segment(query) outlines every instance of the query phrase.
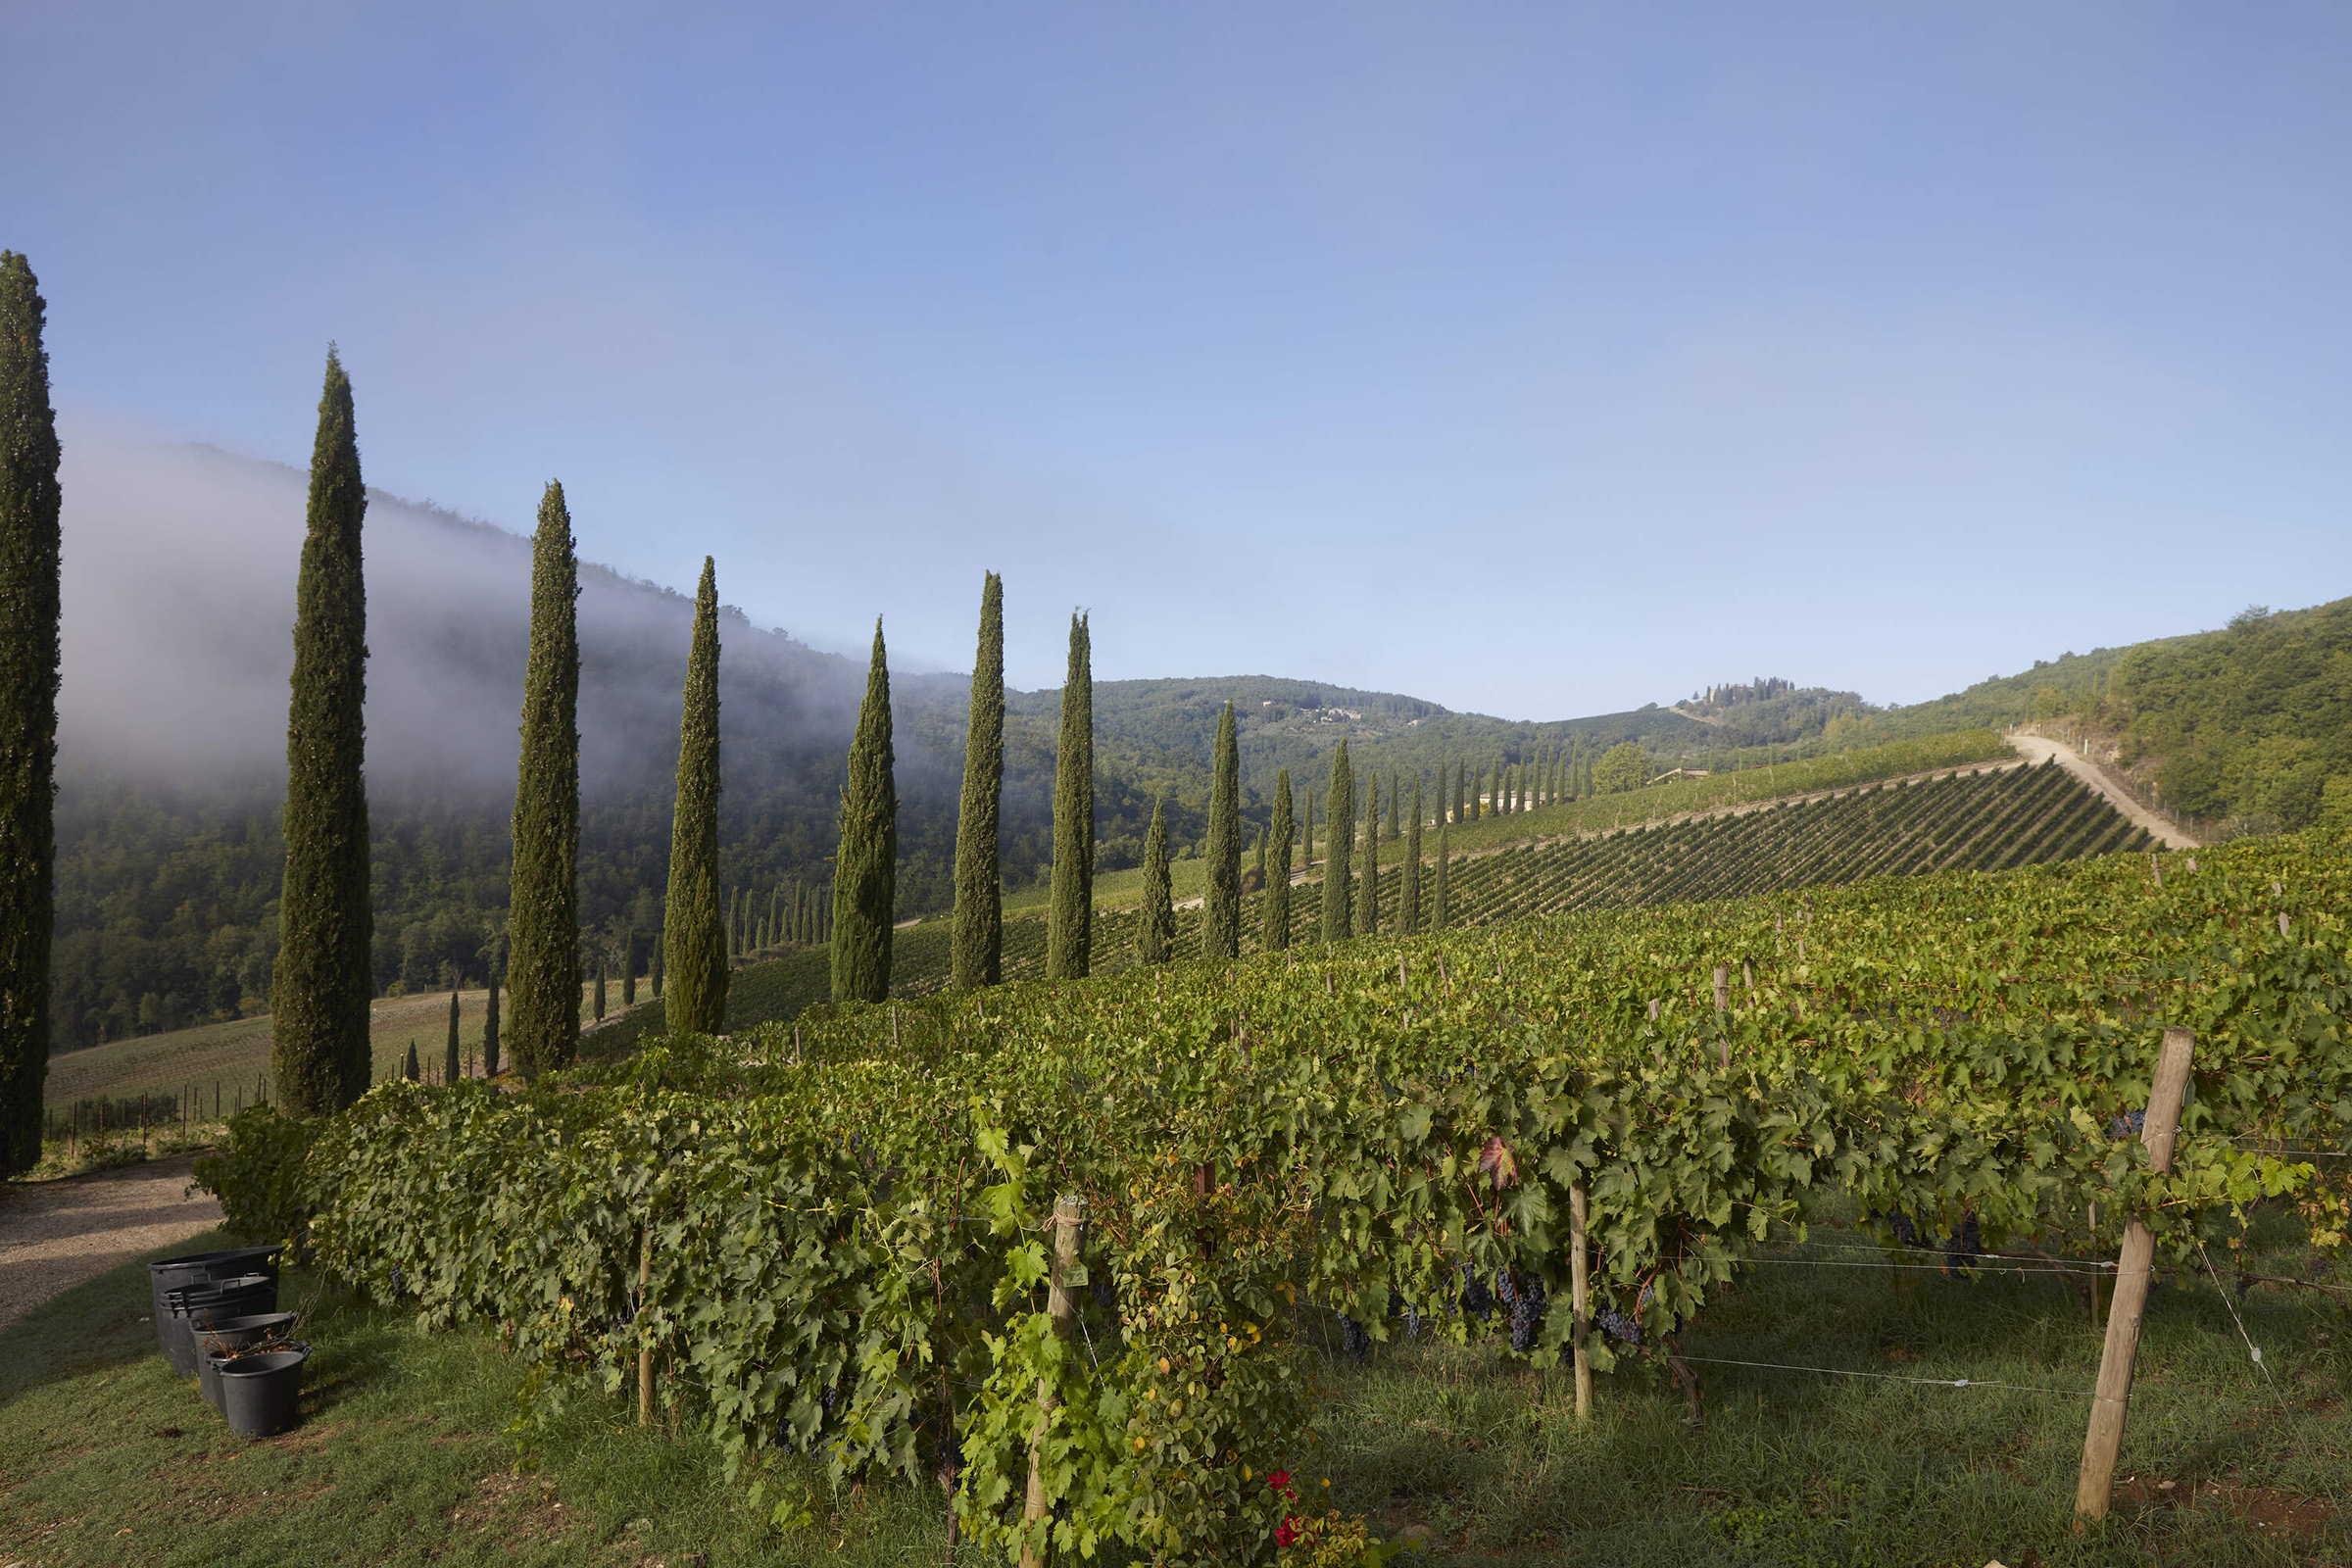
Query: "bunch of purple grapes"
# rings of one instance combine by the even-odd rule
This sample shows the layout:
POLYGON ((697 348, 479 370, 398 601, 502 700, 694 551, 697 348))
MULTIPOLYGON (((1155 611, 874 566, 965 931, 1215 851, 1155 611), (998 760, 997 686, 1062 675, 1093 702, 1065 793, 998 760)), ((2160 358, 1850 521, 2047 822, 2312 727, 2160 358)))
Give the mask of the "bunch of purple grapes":
POLYGON ((1369 1335, 1364 1326, 1348 1316, 1342 1315, 1343 1348, 1353 1364, 1362 1365, 1368 1357, 1370 1343, 1369 1335))
POLYGON ((2146 1111, 2142 1109, 2117 1114, 2109 1124, 2109 1138, 2140 1137, 2144 1132, 2146 1111))
POLYGON ((1603 1331, 1615 1338, 1638 1347, 1642 1344, 1641 1330, 1637 1322, 1612 1308, 1603 1308, 1595 1314, 1594 1320, 1603 1331))
POLYGON ((1944 1273, 1972 1266, 1982 1251, 1979 1223, 1974 1213, 1967 1213, 1959 1226, 1943 1243, 1944 1273))
POLYGON ((1540 1276, 1529 1274, 1515 1276, 1506 1268, 1496 1273, 1496 1293, 1509 1307, 1512 1349, 1520 1353, 1527 1353, 1535 1348, 1539 1340, 1546 1301, 1544 1286, 1540 1276))
POLYGON ((1465 1266, 1461 1272, 1462 1285, 1457 1297, 1457 1309, 1477 1317, 1483 1323, 1491 1318, 1494 1302, 1485 1282, 1465 1266))

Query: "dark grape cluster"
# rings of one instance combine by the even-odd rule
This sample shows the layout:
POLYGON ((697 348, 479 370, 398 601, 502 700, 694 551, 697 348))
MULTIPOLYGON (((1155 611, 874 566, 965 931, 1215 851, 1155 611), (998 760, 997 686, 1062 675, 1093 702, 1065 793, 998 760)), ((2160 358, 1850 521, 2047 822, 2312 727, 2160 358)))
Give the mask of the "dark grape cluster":
POLYGON ((1118 1303, 1116 1289, 1107 1269, 1103 1269, 1094 1279, 1091 1286, 1094 1303, 1104 1312, 1114 1311, 1118 1303))
POLYGON ((1945 1273, 1972 1266, 1982 1252, 1981 1236, 1978 1219, 1973 1213, 1965 1214, 1959 1227, 1942 1243, 1945 1273))
POLYGON ((2141 1109, 2116 1115, 2109 1124, 2109 1136, 2116 1139, 2141 1136, 2144 1132, 2146 1111, 2141 1109))
POLYGON ((1408 1302, 1403 1311, 1407 1341, 1417 1339, 1421 1326, 1421 1317, 1417 1306, 1408 1302))
POLYGON ((963 1462, 963 1455, 958 1435, 951 1422, 943 1422, 941 1431, 934 1445, 934 1463, 936 1472, 951 1477, 959 1473, 963 1462))
POLYGON ((1341 1319, 1344 1349, 1353 1363, 1362 1365, 1368 1357, 1370 1342, 1367 1330, 1352 1318, 1343 1315, 1341 1319))
POLYGON ((1507 1269, 1497 1271, 1495 1290, 1508 1307, 1512 1349, 1524 1354, 1534 1349, 1540 1338, 1547 1295, 1541 1277, 1531 1273, 1515 1276, 1507 1269))
POLYGON ((1482 1323, 1491 1319, 1494 1303, 1492 1296, 1483 1280, 1465 1267, 1462 1272, 1462 1285, 1457 1297, 1457 1309, 1477 1317, 1482 1323))
POLYGON ((1615 1338, 1638 1347, 1642 1343, 1641 1331, 1637 1322, 1611 1308, 1603 1308, 1595 1314, 1594 1320, 1603 1331, 1615 1338))

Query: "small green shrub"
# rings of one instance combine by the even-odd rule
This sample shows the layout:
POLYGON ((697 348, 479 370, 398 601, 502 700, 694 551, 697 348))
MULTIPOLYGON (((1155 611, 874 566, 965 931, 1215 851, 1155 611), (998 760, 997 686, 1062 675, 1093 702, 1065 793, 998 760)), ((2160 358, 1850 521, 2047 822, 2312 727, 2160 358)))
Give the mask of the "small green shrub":
POLYGON ((308 1249, 310 1219, 320 1203, 308 1157, 320 1124, 286 1114, 266 1103, 248 1106, 228 1119, 225 1145, 194 1162, 194 1186, 215 1195, 221 1203, 227 1228, 253 1243, 283 1242, 291 1247, 308 1249))

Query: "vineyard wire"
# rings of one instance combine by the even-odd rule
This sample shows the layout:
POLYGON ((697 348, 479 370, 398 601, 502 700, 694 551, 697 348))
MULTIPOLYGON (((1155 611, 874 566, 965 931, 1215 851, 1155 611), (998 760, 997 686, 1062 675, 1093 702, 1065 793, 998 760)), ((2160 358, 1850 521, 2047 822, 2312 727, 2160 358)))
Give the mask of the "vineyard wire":
POLYGON ((2262 1355, 2261 1349, 2253 1344, 2237 1311, 2230 1293, 2223 1289, 2201 1238, 2196 1244, 2200 1257, 2203 1261, 2214 1284, 2250 1352, 2251 1359, 2279 1402, 2282 1413, 2290 1413, 2282 1391, 2278 1389, 2262 1355))
POLYGON ((1989 1382, 1968 1379, 1939 1379, 1849 1369, 1827 1368, 1695 1355, 1685 1352, 1681 1358, 1690 1362, 1875 1379, 1952 1389, 1984 1389, 2051 1395, 2072 1397, 2089 1396, 2093 1403, 2123 1403, 2121 1399, 2100 1398, 2093 1390, 2075 1390, 1989 1382))

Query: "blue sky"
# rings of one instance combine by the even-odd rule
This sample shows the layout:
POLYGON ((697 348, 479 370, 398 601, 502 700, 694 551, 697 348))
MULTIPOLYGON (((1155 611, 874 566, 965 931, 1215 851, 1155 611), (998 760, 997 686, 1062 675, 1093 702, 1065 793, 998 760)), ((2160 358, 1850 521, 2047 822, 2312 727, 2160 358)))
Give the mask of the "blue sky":
POLYGON ((682 588, 711 552, 725 599, 826 647, 857 648, 878 612, 905 662, 963 667, 983 568, 1005 572, 1014 683, 1057 683, 1067 611, 1092 609, 1099 677, 1272 671, 1405 692, 1523 718, 1610 710, 1765 672, 1908 702, 2066 651, 2218 625, 2246 602, 2302 606, 2352 590, 2352 12, 2340 7, 865 6, 826 8, 39 6, 5 0, 0 245, 28 251, 44 282, 58 400, 77 420, 306 462, 323 346, 337 338, 355 379, 370 482, 525 530, 546 477, 564 479, 586 555, 682 588))

